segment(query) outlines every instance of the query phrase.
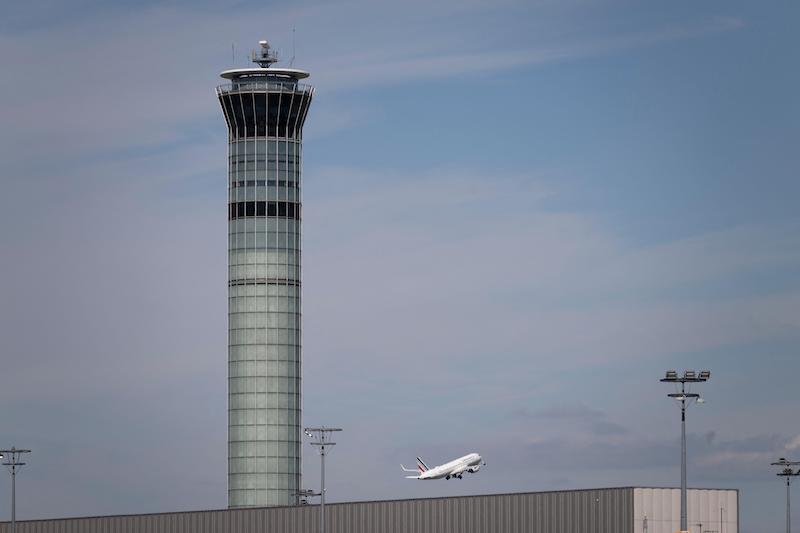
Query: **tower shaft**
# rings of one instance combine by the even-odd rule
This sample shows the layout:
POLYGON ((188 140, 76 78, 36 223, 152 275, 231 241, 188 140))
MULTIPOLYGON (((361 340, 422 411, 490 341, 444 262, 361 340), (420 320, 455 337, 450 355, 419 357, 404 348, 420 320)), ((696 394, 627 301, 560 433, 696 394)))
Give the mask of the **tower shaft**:
POLYGON ((302 130, 314 89, 297 82, 308 73, 291 69, 250 68, 227 71, 221 75, 231 80, 231 84, 218 87, 217 93, 228 127, 228 504, 231 508, 255 506, 291 505, 296 503, 301 474, 301 222, 302 130))

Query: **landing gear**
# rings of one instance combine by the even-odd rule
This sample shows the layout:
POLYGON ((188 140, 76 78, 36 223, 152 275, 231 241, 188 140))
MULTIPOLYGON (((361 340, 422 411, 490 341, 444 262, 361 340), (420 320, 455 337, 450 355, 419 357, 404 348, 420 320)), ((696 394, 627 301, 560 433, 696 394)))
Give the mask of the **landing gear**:
POLYGON ((449 480, 451 476, 449 475, 447 475, 445 479, 448 480, 449 480))
POLYGON ((462 479, 462 475, 459 474, 457 477, 459 478, 457 479, 462 479))

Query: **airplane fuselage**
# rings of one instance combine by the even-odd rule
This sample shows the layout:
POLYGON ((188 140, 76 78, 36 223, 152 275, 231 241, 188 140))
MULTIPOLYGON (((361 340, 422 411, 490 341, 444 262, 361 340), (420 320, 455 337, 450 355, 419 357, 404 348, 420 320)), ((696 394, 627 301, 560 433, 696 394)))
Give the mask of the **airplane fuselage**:
POLYGON ((459 477, 466 472, 473 473, 478 471, 481 465, 482 459, 480 455, 476 453, 472 453, 462 457, 420 473, 417 479, 424 480, 437 479, 455 477, 459 477))

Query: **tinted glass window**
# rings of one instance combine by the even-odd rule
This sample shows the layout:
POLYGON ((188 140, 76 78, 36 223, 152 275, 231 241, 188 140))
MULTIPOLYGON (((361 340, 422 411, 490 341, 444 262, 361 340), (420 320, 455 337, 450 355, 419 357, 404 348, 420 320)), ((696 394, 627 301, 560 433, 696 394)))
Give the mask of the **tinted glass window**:
POLYGON ((278 121, 278 136, 288 136, 287 127, 289 123, 290 107, 293 97, 291 94, 282 94, 280 101, 280 107, 278 121))
POLYGON ((288 125, 291 131, 294 131, 297 126, 297 120, 300 112, 301 104, 303 100, 302 96, 296 95, 294 99, 291 104, 291 107, 289 112, 288 125))
POLYGON ((232 220, 247 217, 262 217, 266 215, 268 217, 283 217, 293 219, 300 219, 300 205, 293 202, 255 201, 248 201, 246 202, 232 202, 229 207, 229 218, 232 220))
POLYGON ((227 95, 222 98, 222 101, 225 109, 225 113, 229 121, 231 137, 236 137, 236 126, 234 114, 233 109, 231 103, 231 95, 227 95))
POLYGON ((268 129, 268 135, 272 136, 276 136, 277 132, 278 110, 279 110, 278 103, 279 94, 269 93, 267 101, 268 119, 267 117, 268 129))
POLYGON ((255 103, 256 125, 256 136, 267 136, 267 96, 264 92, 259 94, 255 94, 255 103))
POLYGON ((245 135, 254 136, 255 134, 255 117, 253 99, 253 94, 242 94, 241 97, 243 110, 242 112, 245 119, 245 135))
POLYGON ((241 137, 245 137, 245 118, 242 111, 242 105, 240 95, 233 95, 231 98, 231 103, 237 128, 237 136, 241 137))

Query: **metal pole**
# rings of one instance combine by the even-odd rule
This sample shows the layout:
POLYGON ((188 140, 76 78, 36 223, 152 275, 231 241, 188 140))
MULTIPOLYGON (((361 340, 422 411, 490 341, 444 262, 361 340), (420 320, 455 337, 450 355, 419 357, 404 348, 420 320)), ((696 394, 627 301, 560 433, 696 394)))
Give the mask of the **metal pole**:
POLYGON ((326 490, 325 485, 325 449, 324 444, 321 448, 321 515, 320 519, 321 527, 321 533, 325 533, 325 494, 326 490))
POLYGON ((702 370, 698 373, 693 370, 684 370, 682 377, 674 370, 668 370, 661 382, 680 384, 680 392, 668 394, 668 396, 680 402, 681 416, 681 477, 680 530, 684 532, 688 531, 688 521, 687 514, 688 510, 687 501, 687 456, 686 433, 686 411, 688 406, 694 403, 703 403, 703 399, 696 393, 686 393, 686 383, 702 383, 708 381, 711 375, 709 370, 702 370))
POLYGON ((8 450, 0 450, 0 458, 7 459, 2 464, 7 467, 12 476, 11 520, 11 533, 15 533, 16 529, 16 495, 15 484, 17 471, 18 467, 24 466, 27 463, 20 461, 20 460, 24 454, 32 452, 31 450, 12 448, 8 450))
POLYGON ((15 533, 15 485, 16 469, 16 465, 12 465, 12 499, 11 522, 11 533, 15 533))
POLYGON ((325 465, 326 447, 334 446, 336 443, 329 440, 329 433, 341 431, 341 428, 329 428, 324 426, 317 428, 305 428, 305 434, 309 437, 317 439, 310 444, 313 446, 318 446, 321 458, 321 462, 320 517, 320 529, 321 533, 325 533, 325 497, 326 493, 325 478, 325 465))
POLYGON ((777 461, 770 464, 773 466, 779 466, 784 468, 776 474, 782 477, 786 477, 786 532, 791 533, 791 498, 790 494, 791 480, 791 476, 800 476, 800 469, 796 470, 792 468, 793 466, 800 465, 800 462, 787 460, 786 458, 781 458, 777 461))
POLYGON ((790 481, 791 477, 787 476, 787 496, 786 519, 786 529, 787 533, 791 533, 791 524, 790 501, 790 481))
POLYGON ((681 512, 680 521, 681 531, 688 531, 687 524, 687 487, 686 444, 686 411, 685 388, 685 384, 682 384, 682 391, 684 394, 684 398, 681 402, 681 413, 682 423, 681 427, 682 431, 681 438, 681 512))

